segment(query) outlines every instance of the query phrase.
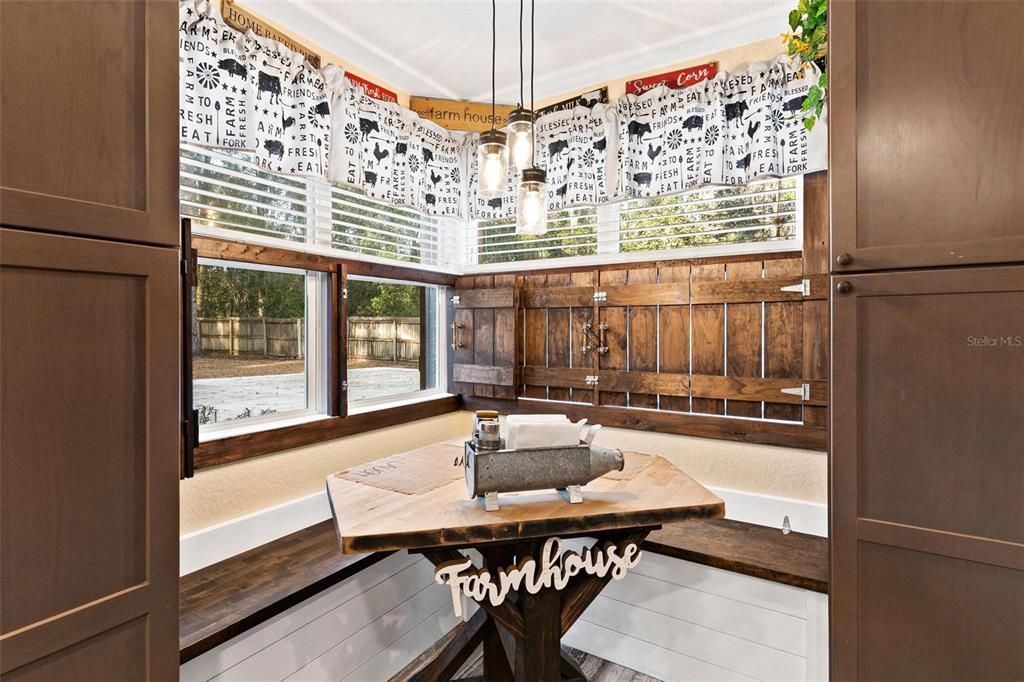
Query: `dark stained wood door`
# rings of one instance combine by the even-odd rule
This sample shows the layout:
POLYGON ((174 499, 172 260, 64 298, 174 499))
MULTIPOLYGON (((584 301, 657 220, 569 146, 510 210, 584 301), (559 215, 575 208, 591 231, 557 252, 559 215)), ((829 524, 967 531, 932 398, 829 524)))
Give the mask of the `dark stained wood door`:
POLYGON ((832 680, 1024 680, 1024 360, 1024 265, 861 274, 834 276, 831 462, 831 526, 832 570, 830 587, 832 680))
POLYGON ((1024 92, 1024 2, 951 0, 945 1, 833 0, 830 12, 830 168, 833 270, 846 271, 931 266, 1020 262, 1024 259, 1024 92))
POLYGON ((171 0, 4 0, 0 13, 0 96, 3 104, 0 131, 0 224, 25 228, 171 246, 178 245, 177 58, 177 4, 171 0))
POLYGON ((0 392, 4 415, 0 427, 0 634, 0 665, 4 680, 177 680, 177 635, 179 384, 179 260, 177 250, 7 229, 0 230, 0 392))

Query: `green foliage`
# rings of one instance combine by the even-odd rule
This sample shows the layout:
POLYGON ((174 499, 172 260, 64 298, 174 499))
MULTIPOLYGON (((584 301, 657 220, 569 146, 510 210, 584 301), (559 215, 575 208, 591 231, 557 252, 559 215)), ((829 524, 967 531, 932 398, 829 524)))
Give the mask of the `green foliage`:
POLYGON ((305 314, 305 279, 304 275, 242 268, 207 265, 199 265, 196 295, 198 317, 236 317, 304 318, 305 314))
POLYGON ((350 317, 362 316, 379 317, 420 317, 420 307, 421 287, 414 285, 406 285, 360 280, 349 280, 348 287, 347 310, 350 317))
POLYGON ((788 55, 797 57, 802 63, 806 64, 820 58, 823 64, 818 82, 810 87, 803 105, 805 127, 811 131, 821 115, 827 98, 828 83, 827 64, 824 60, 828 37, 827 20, 828 0, 799 0, 797 7, 789 13, 789 26, 792 32, 783 34, 783 40, 787 45, 788 55))

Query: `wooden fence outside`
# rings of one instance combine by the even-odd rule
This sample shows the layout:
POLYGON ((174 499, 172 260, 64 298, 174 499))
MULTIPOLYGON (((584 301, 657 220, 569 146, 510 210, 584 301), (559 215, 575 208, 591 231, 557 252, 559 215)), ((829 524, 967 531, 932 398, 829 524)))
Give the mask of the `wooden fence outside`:
POLYGON ((353 358, 396 361, 401 362, 418 363, 420 356, 420 319, 413 317, 349 317, 348 322, 348 357, 353 358))
POLYGON ((263 318, 220 317, 220 318, 198 318, 198 347, 203 352, 226 353, 232 355, 255 354, 273 357, 300 358, 304 356, 305 337, 303 318, 263 318))

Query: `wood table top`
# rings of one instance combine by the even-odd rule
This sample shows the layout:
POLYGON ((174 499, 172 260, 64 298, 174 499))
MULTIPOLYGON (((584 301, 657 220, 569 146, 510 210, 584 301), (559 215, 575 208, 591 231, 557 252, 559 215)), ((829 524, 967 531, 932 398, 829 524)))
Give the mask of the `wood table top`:
MULTIPOLYGON (((342 551, 346 553, 455 546, 655 526, 691 518, 721 518, 726 513, 723 501, 665 459, 658 456, 628 479, 601 477, 583 486, 583 503, 571 504, 554 490, 499 494, 500 510, 487 512, 479 501, 468 498, 461 467, 457 468, 458 478, 426 492, 406 494, 340 477, 347 472, 327 476, 327 488, 342 551)), ((409 465, 448 466, 464 452, 461 444, 448 441, 394 456, 409 465)), ((626 452, 627 469, 631 458, 642 454, 626 452)))

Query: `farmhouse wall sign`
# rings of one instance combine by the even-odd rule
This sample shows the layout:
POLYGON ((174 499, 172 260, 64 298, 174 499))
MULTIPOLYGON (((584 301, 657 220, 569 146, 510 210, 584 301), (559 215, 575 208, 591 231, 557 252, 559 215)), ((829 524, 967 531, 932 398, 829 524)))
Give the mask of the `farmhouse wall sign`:
POLYGON ((416 96, 411 96, 409 108, 422 118, 448 129, 458 131, 481 132, 489 130, 493 126, 500 129, 505 126, 509 115, 515 107, 508 105, 495 105, 495 120, 491 121, 491 103, 463 101, 416 96))
POLYGON ((235 0, 223 0, 222 14, 225 22, 229 26, 243 33, 250 30, 255 34, 263 38, 267 38, 281 43, 293 51, 302 54, 311 66, 318 69, 321 65, 321 60, 318 53, 287 35, 273 28, 250 12, 238 6, 235 0))
POLYGON ((435 569, 435 579, 438 584, 449 584, 455 616, 462 617, 461 594, 480 602, 487 600, 494 606, 502 604, 509 593, 524 589, 532 595, 547 587, 562 591, 573 577, 582 573, 602 578, 610 574, 613 580, 622 580, 629 569, 637 566, 642 556, 638 543, 628 542, 621 551, 610 541, 599 547, 588 547, 580 554, 570 550, 562 553, 560 540, 554 536, 544 542, 539 563, 533 556, 524 557, 517 565, 498 570, 493 576, 487 569, 466 570, 474 568, 470 557, 443 563, 435 569))
POLYGON ((625 88, 627 94, 638 95, 662 85, 672 89, 678 89, 688 87, 703 81, 713 79, 718 73, 718 62, 708 63, 642 78, 626 81, 625 88))
POLYGON ((397 103, 398 101, 396 93, 371 81, 348 72, 344 75, 348 80, 361 87, 366 95, 377 100, 393 103, 397 103))

